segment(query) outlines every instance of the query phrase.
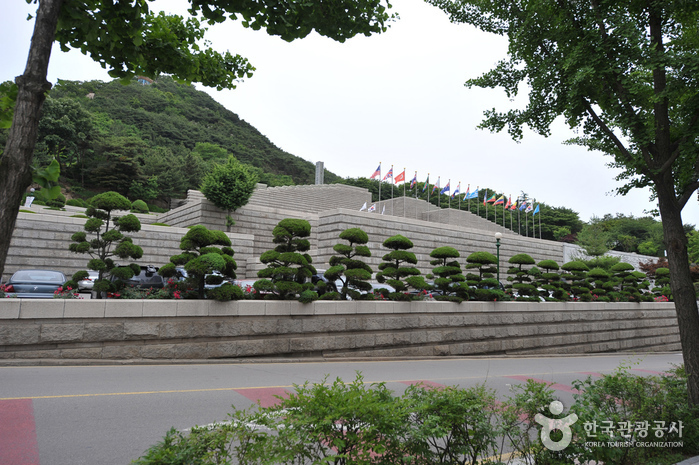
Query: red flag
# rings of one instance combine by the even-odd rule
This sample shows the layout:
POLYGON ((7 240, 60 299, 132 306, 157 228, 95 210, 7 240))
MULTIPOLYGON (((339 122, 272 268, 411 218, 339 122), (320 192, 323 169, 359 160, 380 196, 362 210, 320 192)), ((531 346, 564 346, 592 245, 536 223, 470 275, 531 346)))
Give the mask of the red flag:
POLYGON ((506 204, 504 208, 507 209, 509 209, 511 205, 511 195, 508 199, 506 204))
POLYGON ((398 182, 404 182, 405 180, 405 168, 404 171, 398 175, 396 176, 394 181, 397 185, 398 182))

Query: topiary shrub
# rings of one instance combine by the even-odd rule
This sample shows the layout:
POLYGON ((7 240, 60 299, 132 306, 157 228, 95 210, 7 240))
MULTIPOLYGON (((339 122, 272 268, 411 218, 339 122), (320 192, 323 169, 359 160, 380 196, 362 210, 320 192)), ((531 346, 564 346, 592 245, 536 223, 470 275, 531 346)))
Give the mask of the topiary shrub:
POLYGON ((145 214, 149 213, 149 210, 147 205, 145 201, 139 200, 134 200, 131 206, 131 211, 137 213, 145 214))
POLYGON ((467 262, 466 269, 478 269, 478 274, 469 274, 466 276, 467 280, 467 284, 471 287, 475 300, 484 301, 502 300, 504 293, 499 290, 499 284, 494 273, 497 273, 497 257, 489 252, 480 251, 470 254, 466 260, 467 262))
POLYGON ((434 266, 433 273, 436 277, 434 281, 435 288, 442 294, 433 296, 437 300, 442 300, 458 302, 469 298, 469 288, 466 279, 462 273, 460 265, 455 259, 460 257, 459 251, 451 247, 446 246, 434 249, 429 256, 434 259, 429 263, 434 266))
POLYGON ((241 287, 230 283, 226 283, 221 286, 211 289, 207 291, 207 296, 213 299, 218 301, 222 301, 239 300, 244 298, 244 293, 241 287))
POLYGON ((578 300, 587 301, 591 300, 590 288, 589 284, 586 280, 586 276, 589 268, 586 264, 581 261, 572 261, 565 264, 560 268, 567 272, 563 277, 568 281, 564 285, 565 289, 569 292, 574 299, 578 300))
POLYGON ((407 251, 413 247, 413 243, 407 237, 401 235, 397 235, 387 238, 382 245, 392 251, 386 254, 381 258, 384 262, 379 265, 380 272, 375 275, 379 283, 386 283, 394 288, 395 292, 390 294, 391 300, 410 300, 411 297, 406 293, 409 286, 421 291, 429 287, 420 275, 420 271, 415 267, 405 265, 412 265, 417 264, 417 259, 414 253, 407 251))
MULTIPOLYGON (((84 231, 77 232, 70 237, 73 242, 69 246, 69 250, 75 253, 89 254, 92 258, 88 263, 88 269, 97 271, 99 276, 93 287, 97 298, 101 298, 103 292, 114 290, 114 285, 107 277, 112 276, 124 280, 131 278, 140 271, 140 267, 133 263, 127 266, 119 266, 114 262, 113 257, 138 260, 143 254, 141 247, 135 245, 130 237, 125 236, 123 232, 138 232, 141 228, 140 220, 131 214, 120 217, 112 217, 112 212, 119 210, 128 210, 131 204, 129 200, 116 192, 109 191, 98 195, 92 198, 90 202, 91 206, 86 210, 86 214, 89 218, 84 225, 84 231), (88 234, 96 236, 88 241, 88 234)), ((88 276, 87 271, 79 271, 73 275, 73 280, 77 281, 88 276)))
POLYGON ((310 243, 306 238, 310 236, 311 226, 308 221, 300 219, 282 219, 273 230, 274 242, 277 246, 272 250, 268 250, 261 255, 260 260, 268 267, 258 272, 258 277, 262 278, 254 283, 253 287, 260 293, 267 293, 267 298, 286 299, 292 299, 306 290, 312 290, 313 284, 307 281, 316 271, 312 264, 312 258, 306 253, 310 248, 310 243))
POLYGON ((514 282, 512 286, 517 295, 516 300, 523 301, 539 301, 537 287, 531 284, 532 280, 527 270, 522 268, 525 265, 534 265, 535 263, 534 259, 527 254, 523 253, 515 255, 508 260, 508 263, 516 266, 508 268, 508 274, 515 275, 508 277, 508 281, 514 282))
MULTIPOLYGON (((180 248, 184 253, 170 257, 170 262, 159 269, 158 273, 164 277, 174 277, 177 273, 177 266, 183 266, 187 274, 187 281, 196 288, 199 299, 204 299, 210 290, 206 292, 207 276, 217 272, 221 274, 217 283, 209 282, 209 284, 220 284, 223 278, 235 279, 236 275, 237 264, 233 258, 234 254, 229 237, 223 231, 207 229, 204 225, 196 225, 188 230, 181 240, 180 248)), ((221 292, 230 293, 231 298, 237 295, 228 290, 221 292)), ((238 298, 242 298, 242 292, 238 298)))
MULTIPOLYGON (((339 290, 342 300, 346 300, 348 295, 355 300, 361 298, 362 292, 370 292, 373 286, 368 282, 371 278, 372 272, 371 266, 355 257, 370 257, 371 253, 367 245, 369 239, 367 234, 359 228, 351 228, 342 232, 339 237, 350 244, 337 244, 332 248, 338 255, 330 257, 330 267, 324 274, 325 278, 332 282, 341 281, 343 286, 339 290)), ((327 300, 322 296, 320 299, 327 300)))

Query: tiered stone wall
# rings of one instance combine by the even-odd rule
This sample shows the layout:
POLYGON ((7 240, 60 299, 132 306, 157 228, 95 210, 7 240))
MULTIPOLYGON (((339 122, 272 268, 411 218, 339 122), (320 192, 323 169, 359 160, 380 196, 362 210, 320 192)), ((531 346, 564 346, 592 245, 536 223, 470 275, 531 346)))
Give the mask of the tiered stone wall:
POLYGON ((521 354, 567 354, 624 351, 643 352, 680 350, 677 321, 673 303, 616 304, 566 303, 473 302, 459 304, 440 302, 319 302, 305 305, 295 302, 269 301, 242 301, 222 303, 210 301, 96 300, 60 300, 0 299, 0 363, 69 363, 76 360, 93 360, 96 364, 109 360, 234 359, 264 357, 331 357, 444 356, 521 354))
MULTIPOLYGON (((413 241, 414 247, 411 251, 415 253, 418 260, 418 267, 423 274, 431 273, 433 267, 429 263, 431 259, 429 255, 436 247, 449 246, 456 248, 461 255, 460 263, 464 264, 467 256, 477 251, 497 252, 494 233, 486 233, 481 230, 406 218, 339 209, 334 211, 321 213, 318 220, 317 240, 318 246, 317 263, 327 264, 334 253, 333 246, 341 241, 338 235, 347 228, 358 227, 362 229, 368 234, 370 240, 368 244, 373 256, 366 260, 376 271, 383 255, 390 251, 381 245, 388 238, 397 234, 403 235, 413 241)), ((562 243, 523 237, 508 232, 503 234, 500 250, 501 262, 501 272, 505 274, 507 260, 515 254, 526 253, 532 256, 537 262, 546 259, 552 259, 560 262, 562 254, 562 243)))
MULTIPOLYGON (((378 212, 358 211, 365 202, 369 205, 370 193, 365 189, 337 184, 332 185, 268 187, 259 183, 248 204, 231 214, 236 224, 229 229, 226 225, 226 212, 216 207, 199 192, 191 190, 185 203, 162 215, 138 215, 144 225, 142 232, 134 237, 146 253, 140 263, 161 266, 169 261, 170 256, 179 253, 179 241, 187 227, 198 224, 229 232, 238 261, 240 278, 254 279, 263 265, 258 261, 262 253, 274 247, 272 230, 284 218, 299 218, 308 220, 312 228, 310 255, 316 268, 326 269, 335 244, 339 242, 339 234, 347 228, 360 227, 368 233, 373 257, 368 261, 376 271, 382 256, 389 251, 382 247, 383 240, 399 233, 413 241, 420 271, 424 274, 431 273, 429 253, 436 247, 451 245, 461 253, 463 264, 470 253, 481 250, 496 253, 494 233, 501 232, 501 268, 516 253, 527 253, 537 261, 549 258, 562 264, 570 260, 572 246, 559 242, 523 237, 467 211, 440 209, 424 201, 411 198, 398 198, 378 204, 378 212), (172 228, 146 225, 154 222, 169 224, 172 228)), ((32 207, 38 214, 20 213, 6 263, 4 279, 20 268, 45 267, 61 270, 68 274, 84 268, 87 261, 86 257, 72 254, 67 250, 72 233, 81 230, 85 220, 68 216, 84 211, 76 207, 67 207, 65 212, 47 210, 43 207, 32 207)), ((632 254, 623 260, 633 264, 653 258, 632 254)))

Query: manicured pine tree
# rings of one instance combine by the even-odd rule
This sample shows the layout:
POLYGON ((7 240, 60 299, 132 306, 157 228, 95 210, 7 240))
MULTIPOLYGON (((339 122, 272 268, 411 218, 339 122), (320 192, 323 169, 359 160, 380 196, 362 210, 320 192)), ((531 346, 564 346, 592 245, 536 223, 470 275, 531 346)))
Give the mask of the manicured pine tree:
MULTIPOLYGON (((355 257, 370 257, 371 253, 367 245, 369 239, 367 234, 359 228, 349 228, 339 235, 340 239, 346 240, 350 244, 336 244, 333 249, 338 255, 332 256, 329 261, 330 267, 324 275, 330 282, 342 281, 342 288, 338 290, 342 300, 346 300, 348 296, 355 300, 361 298, 361 291, 369 291, 373 288, 369 282, 372 275, 371 266, 355 257)), ((330 298, 325 295, 321 299, 330 298)))
POLYGON ((390 294, 389 297, 394 300, 410 300, 411 297, 407 293, 409 287, 419 290, 423 290, 429 287, 420 275, 420 271, 415 267, 406 265, 413 265, 417 264, 417 259, 414 253, 407 251, 413 247, 413 243, 407 238, 401 235, 396 235, 386 239, 382 245, 392 251, 386 254, 381 258, 384 262, 379 265, 379 272, 375 275, 379 283, 386 283, 393 287, 396 292, 390 294))
POLYGON ((435 288, 442 293, 437 295, 436 294, 435 299, 440 300, 447 300, 460 302, 469 298, 469 288, 466 279, 462 273, 461 267, 456 258, 460 257, 459 251, 451 247, 445 246, 434 249, 429 256, 434 259, 429 263, 435 267, 432 272, 435 277, 434 282, 435 288))
POLYGON ((589 268, 584 262, 575 260, 564 264, 561 268, 568 273, 562 276, 562 277, 570 281, 565 284, 565 288, 571 295, 574 299, 578 299, 582 301, 590 301, 592 297, 589 286, 586 279, 589 268))
POLYGON ((307 220, 286 218, 280 221, 273 231, 273 242, 278 245, 272 250, 268 250, 261 255, 260 260, 268 267, 258 272, 258 277, 262 278, 254 283, 253 287, 260 293, 268 293, 269 298, 286 299, 293 299, 297 297, 303 302, 309 302, 318 298, 317 293, 313 291, 313 284, 307 281, 316 271, 312 264, 312 258, 306 253, 310 248, 310 243, 306 238, 310 236, 311 226, 307 220))
MULTIPOLYGON (((74 242, 69 245, 69 250, 75 253, 86 253, 92 257, 88 263, 88 269, 99 272, 99 276, 93 287, 97 298, 102 298, 102 293, 115 290, 117 286, 108 278, 113 277, 119 280, 127 280, 140 272, 140 267, 134 263, 127 266, 118 266, 113 258, 138 260, 143 254, 142 248, 134 244, 131 238, 122 233, 127 232, 136 232, 141 230, 141 224, 137 217, 131 214, 120 217, 112 217, 113 211, 128 211, 131 207, 131 201, 116 192, 109 191, 95 196, 90 200, 90 206, 85 213, 89 218, 85 223, 84 230, 73 234, 70 239, 74 242), (88 240, 87 234, 94 235, 92 239, 88 240)), ((88 277, 88 272, 83 270, 78 272, 73 275, 71 282, 65 283, 71 287, 77 288, 77 281, 88 277)))
POLYGON ((653 294, 658 298, 662 298, 663 296, 669 300, 672 300, 672 294, 670 286, 670 275, 669 268, 661 267, 655 270, 655 285, 652 289, 653 294))
POLYGON ((593 300, 604 302, 608 302, 615 297, 612 292, 611 296, 606 295, 611 291, 613 291, 614 281, 608 272, 601 268, 597 267, 590 270, 587 274, 587 280, 591 287, 590 291, 593 297, 593 300))
POLYGON ((544 270, 538 277, 539 286, 544 290, 542 297, 546 300, 563 300, 565 293, 561 288, 561 277, 558 271, 560 267, 556 261, 552 260, 542 260, 536 265, 544 270))
POLYGON ((491 301, 504 298, 504 292, 499 289, 499 284, 494 273, 497 273, 497 257, 489 252, 480 251, 470 254, 466 260, 467 262, 466 269, 478 269, 478 275, 470 273, 466 275, 467 284, 474 287, 473 292, 476 300, 491 301))
MULTIPOLYGON (((200 299, 207 298, 206 284, 220 284, 224 278, 235 279, 236 275, 237 264, 233 258, 234 254, 229 237, 223 231, 207 229, 203 224, 191 227, 181 240, 180 248, 184 253, 170 257, 170 262, 159 269, 158 273, 164 277, 174 277, 177 273, 177 266, 182 266, 187 273, 187 282, 197 289, 196 296, 200 299), (215 276, 213 272, 217 272, 221 275, 215 276)), ((243 293, 237 285, 225 284, 223 286, 207 291, 209 295, 218 300, 224 300, 239 299, 243 297, 243 293)))
POLYGON ((534 265, 535 263, 534 259, 527 254, 524 253, 515 255, 508 260, 508 263, 515 265, 508 269, 508 274, 511 274, 515 276, 508 277, 508 281, 512 281, 513 283, 512 287, 517 294, 516 300, 521 301, 539 301, 537 287, 531 284, 532 279, 528 271, 522 267, 525 265, 534 265))

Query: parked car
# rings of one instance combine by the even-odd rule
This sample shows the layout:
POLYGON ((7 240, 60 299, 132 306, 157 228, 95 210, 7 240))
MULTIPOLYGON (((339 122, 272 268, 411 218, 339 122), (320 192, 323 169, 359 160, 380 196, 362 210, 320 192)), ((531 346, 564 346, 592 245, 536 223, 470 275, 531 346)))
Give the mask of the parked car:
POLYGON ((65 275, 61 271, 37 269, 29 269, 16 271, 6 284, 5 293, 11 297, 22 298, 53 298, 56 290, 63 287, 67 280, 65 275))
POLYGON ((99 272, 92 270, 87 270, 89 275, 88 277, 82 280, 78 281, 78 289, 80 292, 85 291, 90 291, 93 289, 94 283, 99 277, 99 272))
MULTIPOLYGON (((205 289, 211 289, 219 287, 226 283, 238 284, 233 280, 228 278, 218 271, 214 270, 213 272, 205 276, 205 289)), ((178 266, 176 269, 175 279, 178 281, 184 281, 188 276, 187 271, 182 267, 178 266)))
MULTIPOLYGON (((141 266, 139 274, 135 275, 131 278, 127 280, 120 280, 128 287, 134 287, 143 289, 147 289, 151 288, 158 289, 165 287, 165 281, 163 277, 157 273, 158 268, 151 265, 141 266)), ((116 281, 119 279, 113 276, 111 281, 116 281)))

